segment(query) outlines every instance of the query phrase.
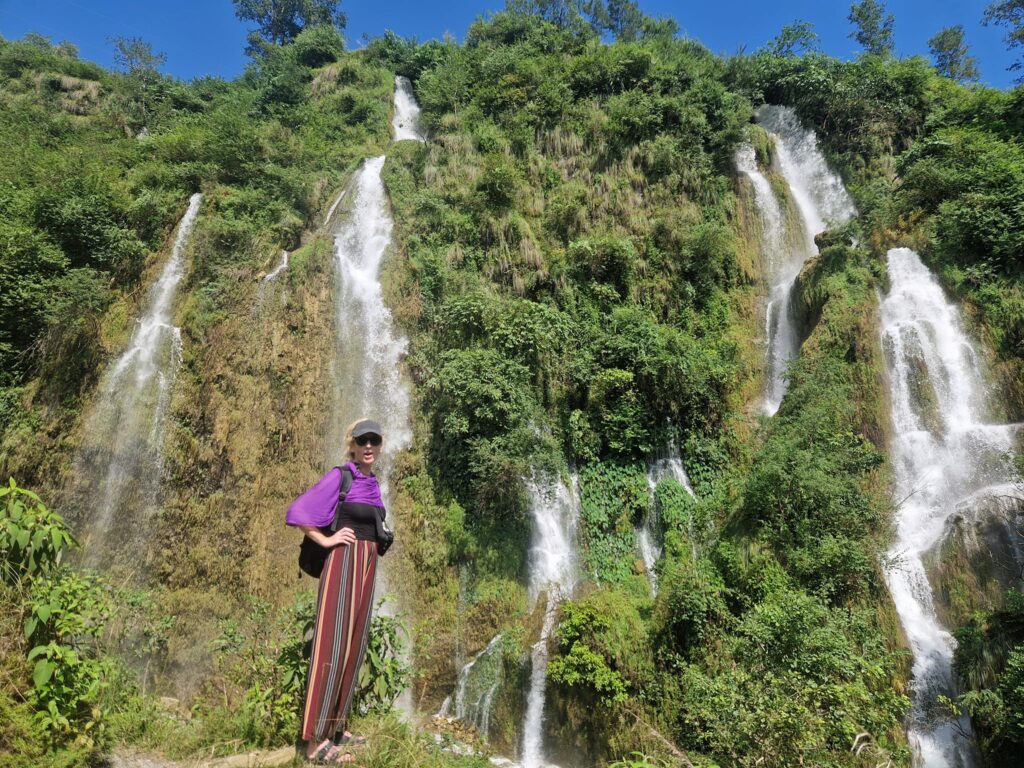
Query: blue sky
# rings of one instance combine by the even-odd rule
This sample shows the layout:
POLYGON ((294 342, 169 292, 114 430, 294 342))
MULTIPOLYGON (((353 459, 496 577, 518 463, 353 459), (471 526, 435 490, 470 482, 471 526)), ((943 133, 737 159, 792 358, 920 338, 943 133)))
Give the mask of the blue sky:
MULTIPOLYGON (((31 30, 48 36, 54 41, 69 40, 78 46, 82 57, 110 66, 111 62, 110 36, 140 36, 168 55, 164 71, 184 79, 210 74, 231 78, 239 74, 247 62, 243 52, 247 27, 235 18, 231 0, 0 0, 0 36, 15 40, 31 30)), ((857 45, 847 37, 849 0, 714 0, 640 0, 641 8, 650 15, 675 17, 684 32, 720 54, 755 50, 777 34, 783 25, 797 19, 813 22, 827 54, 849 59, 857 54, 857 45)), ((983 82, 1000 87, 1010 86, 1014 76, 1005 69, 1015 59, 1006 49, 1001 28, 983 28, 979 22, 989 0, 887 0, 887 7, 896 16, 895 33, 898 55, 927 54, 927 39, 944 26, 963 23, 972 51, 979 61, 983 82)), ((473 19, 504 7, 504 0, 449 0, 439 3, 410 0, 343 0, 342 7, 350 18, 345 33, 350 47, 360 47, 362 35, 378 36, 387 29, 422 40, 438 38, 448 32, 461 39, 473 19)))

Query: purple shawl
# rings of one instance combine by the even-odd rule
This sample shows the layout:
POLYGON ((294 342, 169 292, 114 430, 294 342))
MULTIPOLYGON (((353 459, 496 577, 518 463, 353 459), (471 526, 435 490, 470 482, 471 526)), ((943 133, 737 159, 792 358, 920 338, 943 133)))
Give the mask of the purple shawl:
MULTIPOLYGON (((317 527, 325 527, 330 525, 334 519, 341 486, 341 470, 336 466, 330 470, 313 486, 295 500, 288 510, 286 517, 286 524, 292 526, 307 525, 317 527)), ((363 475, 351 461, 347 464, 353 472, 353 484, 346 497, 349 502, 370 504, 376 506, 383 506, 377 479, 374 475, 363 475)))

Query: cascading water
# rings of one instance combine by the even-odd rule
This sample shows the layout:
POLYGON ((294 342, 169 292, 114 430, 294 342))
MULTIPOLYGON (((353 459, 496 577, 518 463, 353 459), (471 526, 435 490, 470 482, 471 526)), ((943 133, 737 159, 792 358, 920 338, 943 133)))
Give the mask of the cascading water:
POLYGON ((278 296, 281 304, 286 303, 287 293, 284 287, 278 279, 282 272, 287 269, 289 261, 289 254, 286 250, 282 250, 280 260, 276 266, 261 279, 257 291, 256 300, 254 306, 254 313, 258 314, 267 304, 268 295, 278 296))
POLYGON ((659 520, 656 511, 656 487, 661 480, 668 478, 675 480, 691 497, 695 495, 677 449, 674 445, 670 445, 667 455, 652 462, 648 468, 647 479, 650 495, 650 508, 642 523, 635 528, 637 547, 650 582, 652 593, 657 594, 657 578, 655 567, 662 554, 660 542, 659 520))
POLYGON ((937 548, 948 529, 948 521, 970 508, 982 510, 986 499, 1001 498, 1017 479, 1012 468, 1013 433, 1007 427, 984 424, 985 388, 978 356, 964 333, 956 307, 947 301, 937 281, 913 251, 899 247, 888 252, 889 293, 881 304, 882 338, 890 379, 893 435, 892 456, 898 498, 903 499, 896 516, 896 536, 887 557, 886 578, 913 654, 913 706, 907 735, 923 768, 965 768, 976 763, 969 722, 965 716, 956 721, 938 701, 939 695, 955 696, 956 688, 951 665, 955 642, 938 620, 923 559, 937 548))
POLYGON ((499 633, 459 671, 454 696, 446 698, 437 717, 453 717, 462 721, 472 723, 485 740, 489 736, 490 718, 495 696, 502 682, 503 666, 501 642, 505 637, 499 633))
POLYGON ((560 482, 544 483, 532 480, 527 484, 531 499, 531 511, 534 527, 529 557, 529 596, 533 605, 546 593, 546 602, 540 637, 531 649, 531 673, 523 726, 521 761, 522 768, 540 768, 544 766, 543 731, 549 641, 553 630, 559 604, 571 595, 578 572, 576 541, 579 510, 574 478, 571 488, 560 482))
POLYGON ((407 446, 410 440, 408 389, 400 374, 400 365, 406 351, 407 341, 395 333, 390 311, 385 304, 379 279, 381 265, 390 245, 393 225, 381 173, 385 156, 367 159, 354 178, 350 192, 352 207, 335 233, 335 254, 338 274, 337 361, 335 371, 335 391, 338 397, 334 413, 342 416, 334 424, 334 439, 330 446, 333 456, 342 440, 345 424, 357 418, 365 417, 378 419, 386 433, 388 454, 393 454, 407 446))
MULTIPOLYGON (((392 455, 408 445, 411 439, 408 389, 400 374, 400 364, 406 352, 407 341, 395 333, 390 311, 385 304, 379 279, 382 262, 391 244, 393 224, 386 192, 381 176, 385 155, 365 160, 348 188, 338 195, 325 220, 330 223, 340 203, 350 196, 350 210, 335 230, 335 253, 339 278, 337 334, 338 350, 335 372, 335 391, 338 395, 333 412, 349 420, 372 415, 386 429, 388 450, 392 455)), ((407 78, 397 77, 394 98, 394 141, 420 137, 409 132, 417 126, 419 111, 407 78)), ((336 419, 331 451, 341 443, 345 420, 336 419)))
MULTIPOLYGON (((393 224, 386 191, 381 175, 386 156, 367 159, 346 188, 335 201, 324 221, 329 227, 340 204, 345 199, 349 207, 334 227, 334 244, 338 281, 337 291, 336 352, 332 366, 333 404, 328 447, 330 463, 336 463, 346 424, 358 418, 373 418, 380 423, 385 433, 387 453, 392 456, 409 445, 412 437, 409 416, 409 390, 401 374, 401 363, 406 353, 407 340, 396 332, 390 311, 384 301, 380 277, 382 263, 391 245, 393 224)), ((409 89, 395 91, 395 141, 407 138, 397 127, 414 123, 419 111, 409 89)), ((386 595, 394 593, 385 561, 381 568, 382 592, 386 595)), ((407 690, 398 705, 405 712, 412 712, 411 695, 407 690)), ((388 475, 382 474, 380 480, 385 503, 390 500, 388 475)), ((395 608, 386 601, 382 612, 391 613, 395 608)))
MULTIPOLYGON (((560 603, 571 596, 578 574, 576 541, 579 515, 579 506, 576 479, 573 475, 571 487, 557 480, 533 478, 525 482, 529 493, 533 530, 528 560, 528 594, 531 605, 536 606, 543 595, 545 604, 540 636, 530 650, 531 669, 522 729, 521 755, 518 763, 499 757, 490 758, 493 764, 510 768, 557 768, 545 761, 543 740, 548 648, 560 603)), ((473 659, 460 670, 454 700, 455 717, 475 724, 486 738, 495 693, 501 682, 500 634, 473 659)), ((453 702, 449 697, 442 706, 439 716, 450 716, 453 702)))
POLYGON ((289 258, 289 254, 285 249, 282 252, 280 261, 274 269, 264 276, 262 283, 266 284, 274 281, 283 270, 287 269, 289 258))
POLYGON ((424 137, 420 128, 420 109, 413 94, 411 82, 405 76, 395 76, 395 94, 394 99, 395 107, 392 121, 393 141, 410 140, 423 141, 424 137))
MULTIPOLYGON (((796 355, 793 326, 789 310, 789 292, 803 262, 787 258, 785 219, 782 208, 770 183, 758 166, 754 147, 745 144, 736 153, 736 164, 739 171, 748 177, 753 187, 755 204, 761 219, 761 246, 764 259, 764 267, 770 286, 765 313, 766 368, 766 390, 763 408, 770 415, 776 412, 784 395, 786 384, 784 376, 787 363, 796 355)), ((798 247, 792 250, 799 254, 802 249, 798 247)))
POLYGON ((85 533, 84 557, 88 565, 96 566, 106 561, 115 550, 123 550, 125 542, 145 537, 145 523, 155 511, 163 467, 164 425, 174 379, 181 359, 181 331, 170 322, 177 288, 185 272, 185 249, 200 209, 201 194, 191 196, 187 210, 178 226, 171 254, 149 291, 145 308, 126 350, 103 376, 95 406, 87 419, 82 444, 77 455, 70 504, 72 516, 80 519, 85 533))
POLYGON ((804 127, 792 108, 765 104, 757 112, 757 122, 768 131, 773 141, 778 172, 786 182, 798 213, 800 233, 786 232, 787 218, 768 181, 758 168, 752 149, 742 148, 737 157, 738 168, 754 183, 756 205, 761 213, 768 278, 771 284, 766 320, 768 381, 763 410, 771 416, 778 410, 786 390, 785 369, 799 354, 800 333, 792 315, 792 294, 797 277, 806 261, 817 254, 814 237, 829 226, 846 222, 857 212, 841 180, 829 167, 819 148, 814 132, 804 127))

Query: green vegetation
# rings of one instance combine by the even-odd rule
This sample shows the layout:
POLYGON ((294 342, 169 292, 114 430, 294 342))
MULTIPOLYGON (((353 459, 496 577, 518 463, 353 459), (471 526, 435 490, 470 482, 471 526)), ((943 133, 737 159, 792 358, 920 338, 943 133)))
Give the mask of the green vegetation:
MULTIPOLYGON (((216 673, 187 705, 158 700, 145 690, 151 677, 150 665, 163 663, 175 617, 160 614, 161 593, 114 586, 96 574, 78 571, 61 563, 66 553, 78 547, 63 519, 12 480, 0 492, 4 508, 0 523, 0 605, 4 619, 0 663, 5 675, 0 691, 0 711, 5 715, 0 737, 0 765, 29 766, 78 765, 125 741, 182 757, 202 751, 213 754, 245 748, 291 743, 297 733, 314 615, 312 593, 301 592, 294 605, 278 614, 265 602, 253 598, 245 615, 223 619, 209 646, 216 673)), ((396 729, 385 720, 378 722, 404 687, 408 671, 402 660, 403 635, 396 619, 378 615, 373 618, 369 645, 354 700, 354 712, 375 716, 366 727, 396 729)), ((404 746, 410 764, 421 765, 430 752, 414 740, 404 746)))
POLYGON ((971 715, 973 725, 979 735, 980 746, 993 766, 1011 766, 1024 746, 1024 625, 1024 596, 1018 590, 1007 593, 1004 609, 978 614, 957 631, 956 637, 958 644, 954 669, 970 690, 961 696, 960 702, 971 715))
MULTIPOLYGON (((294 738, 312 597, 294 580, 294 537, 279 532, 283 508, 323 467, 323 402, 334 319, 329 238, 319 230, 324 212, 358 162, 386 147, 393 73, 412 79, 430 141, 390 146, 383 173, 395 214, 395 247, 384 277, 387 300, 409 340, 408 371, 414 385, 414 444, 392 462, 392 509, 400 533, 390 572, 415 600, 411 668, 399 662, 402 633, 394 619, 376 619, 360 700, 371 766, 482 765, 482 758, 453 758, 385 713, 405 685, 422 711, 433 711, 455 686, 456 664, 503 633, 492 740, 503 749, 516 744, 526 659, 542 622, 524 589, 531 484, 578 479, 582 584, 562 609, 551 646, 548 722, 554 734, 595 762, 631 768, 666 765, 843 766, 906 765, 907 655, 879 568, 888 533, 887 409, 875 314, 887 247, 913 245, 965 306, 1005 396, 1007 421, 1024 415, 1024 295, 1021 291, 1024 93, 976 87, 962 29, 944 29, 931 41, 936 62, 892 57, 892 19, 881 2, 855 2, 849 14, 865 56, 845 63, 817 53, 814 29, 798 20, 756 54, 723 59, 675 33, 674 21, 647 18, 633 2, 582 3, 521 1, 470 28, 463 43, 405 40, 389 32, 358 52, 344 52, 337 3, 236 3, 239 17, 256 23, 251 64, 239 80, 179 82, 159 74, 160 56, 139 40, 119 40, 122 73, 109 73, 38 37, 0 43, 0 139, 11 148, 0 164, 0 466, 58 500, 102 366, 126 343, 146 279, 156 270, 190 193, 205 194, 175 321, 182 327, 184 358, 171 409, 165 485, 148 582, 66 569, 59 560, 74 541, 66 525, 24 490, 5 488, 0 605, 0 745, 17 765, 70 765, 124 742, 181 756, 285 743, 294 738), (762 265, 748 197, 733 176, 734 150, 747 139, 767 166, 772 146, 749 122, 761 102, 790 104, 817 133, 857 201, 859 219, 818 239, 820 252, 799 277, 795 306, 805 339, 778 416, 761 421, 752 407, 761 386, 762 265), (654 508, 663 536, 655 596, 637 559, 635 528, 654 508), (648 488, 647 461, 672 443, 680 448, 697 496, 670 479, 648 488), (284 247, 292 252, 279 300, 258 304, 259 282, 284 247)), ((1019 751, 1022 665, 1019 592, 994 606, 966 586, 957 593, 958 670, 983 750, 994 766, 1019 751)), ((989 21, 1014 25, 1016 3, 990 8, 989 21)))
MULTIPOLYGON (((807 318, 822 327, 813 304, 839 284, 869 286, 882 267, 877 260, 889 246, 910 245, 919 251, 965 308, 974 330, 984 341, 1001 397, 994 405, 993 419, 1017 420, 1022 412, 1020 328, 1020 228, 1015 213, 1024 195, 1024 167, 1020 155, 1022 90, 1005 92, 959 86, 955 60, 943 71, 935 72, 921 59, 884 62, 870 56, 844 64, 816 54, 786 58, 767 51, 737 63, 734 72, 741 90, 763 94, 768 101, 793 104, 808 123, 818 128, 833 160, 843 171, 861 214, 856 227, 872 258, 865 261, 826 247, 816 270, 803 276, 807 318), (822 281, 822 266, 831 260, 833 276, 822 281)), ((1013 697, 1013 667, 1006 664, 998 630, 988 634, 983 616, 957 631, 963 642, 956 665, 970 691, 956 703, 974 714, 985 759, 1000 765, 1013 750, 1012 723, 1000 714, 999 696, 1013 697), (971 671, 988 664, 986 675, 971 671)), ((1003 616, 983 575, 960 574, 956 586, 938 593, 952 604, 940 608, 954 620, 985 608, 991 616, 1003 616)), ((872 583, 857 575, 869 550, 847 541, 842 544, 843 564, 817 554, 811 562, 824 564, 829 576, 825 589, 843 588, 831 578, 848 570, 858 586, 872 583)), ((863 406, 883 401, 882 392, 865 371, 854 374, 855 389, 848 394, 863 406)), ((884 419, 856 417, 860 432, 878 445, 884 445, 884 419)), ((850 354, 878 334, 864 324, 850 340, 850 354)), ((832 487, 862 461, 870 461, 870 451, 857 458, 859 450, 852 455, 855 464, 833 469, 832 487)), ((809 359, 817 329, 804 346, 794 377, 809 359)), ((797 400, 795 382, 784 405, 783 417, 797 400)), ((813 544, 827 549, 827 537, 819 537, 813 544)), ((863 521, 878 520, 877 512, 863 521)), ((843 511, 857 508, 847 502, 843 511)))
POLYGON ((893 27, 895 18, 886 12, 885 4, 880 0, 860 0, 851 5, 848 19, 855 28, 849 36, 857 42, 867 54, 883 57, 891 56, 894 49, 893 27))
POLYGON ((928 41, 930 51, 934 60, 936 71, 940 74, 960 82, 975 81, 979 79, 979 72, 976 58, 968 54, 968 47, 965 41, 965 33, 962 24, 943 29, 928 41))

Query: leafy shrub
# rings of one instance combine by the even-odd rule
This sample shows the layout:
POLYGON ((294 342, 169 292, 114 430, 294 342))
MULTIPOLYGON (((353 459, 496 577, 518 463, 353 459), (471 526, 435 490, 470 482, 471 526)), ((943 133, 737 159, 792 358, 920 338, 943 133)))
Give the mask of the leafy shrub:
POLYGON ((668 559, 664 564, 659 581, 659 593, 655 603, 654 623, 660 636, 674 649, 685 655, 698 652, 711 638, 714 633, 729 626, 730 618, 725 601, 725 590, 720 576, 711 564, 705 560, 691 561, 686 557, 668 559))
POLYGON ((26 658, 33 666, 29 698, 34 710, 33 723, 49 749, 58 749, 71 743, 89 751, 102 745, 104 734, 104 711, 97 705, 112 665, 97 654, 96 644, 111 608, 104 587, 94 576, 78 574, 60 565, 64 552, 77 545, 61 517, 47 509, 36 494, 18 487, 12 479, 0 492, 6 503, 0 526, 0 551, 4 580, 24 592, 24 636, 30 645, 26 658))
POLYGON ((633 524, 646 514, 649 504, 649 492, 643 465, 636 463, 615 463, 606 461, 589 463, 579 471, 581 530, 585 564, 597 583, 619 584, 635 576, 635 538, 633 524))
POLYGON ((396 617, 383 614, 380 609, 382 601, 371 621, 370 634, 364 663, 359 673, 358 684, 353 702, 357 712, 382 714, 390 711, 396 699, 409 686, 410 670, 404 659, 404 642, 401 636, 405 631, 400 620, 396 617))
POLYGON ((1024 744, 1024 721, 1021 714, 1024 703, 1024 597, 1019 591, 1011 590, 1006 595, 1004 604, 999 610, 978 614, 956 632, 957 646, 954 658, 954 668, 960 680, 970 689, 959 697, 957 703, 969 713, 983 752, 993 765, 1010 766, 1024 744))
POLYGON ((609 666, 605 658, 590 645, 594 636, 607 630, 610 625, 606 617, 585 606, 569 602, 562 606, 563 616, 556 632, 559 644, 559 655, 550 661, 547 673, 551 680, 569 688, 580 687, 592 691, 597 701, 608 707, 628 699, 627 686, 621 675, 609 666))
POLYGON ((853 419, 851 397, 843 394, 850 385, 838 361, 804 359, 797 362, 785 412, 779 417, 751 471, 746 487, 744 507, 751 520, 757 520, 768 540, 776 546, 782 560, 803 583, 830 600, 841 602, 863 594, 876 581, 876 569, 869 535, 882 523, 882 510, 878 502, 864 492, 862 480, 884 460, 875 447, 847 426, 853 419))
POLYGON ((513 202, 520 181, 519 172, 515 167, 506 157, 499 155, 488 155, 484 157, 483 172, 479 184, 479 188, 488 203, 500 209, 506 207, 513 202))
POLYGON ((65 552, 78 545, 61 516, 47 508, 35 493, 18 487, 12 477, 6 487, 0 487, 0 498, 4 498, 4 509, 0 534, 0 558, 4 583, 15 584, 42 575, 59 565, 65 552))
POLYGON ((338 60, 344 51, 344 40, 336 27, 329 25, 305 27, 295 39, 291 50, 297 62, 306 67, 316 68, 338 60))

